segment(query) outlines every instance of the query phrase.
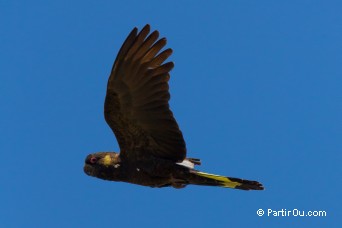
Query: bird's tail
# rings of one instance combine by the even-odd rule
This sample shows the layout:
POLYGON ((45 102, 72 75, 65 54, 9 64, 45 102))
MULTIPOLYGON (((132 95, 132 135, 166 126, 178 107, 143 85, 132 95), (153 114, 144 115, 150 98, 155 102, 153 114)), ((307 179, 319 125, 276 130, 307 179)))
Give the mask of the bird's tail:
POLYGON ((196 171, 191 173, 194 175, 191 179, 190 184, 200 185, 213 186, 218 186, 227 188, 231 188, 245 190, 263 190, 264 188, 262 184, 256 181, 246 180, 237 178, 222 176, 206 173, 193 170, 196 171))

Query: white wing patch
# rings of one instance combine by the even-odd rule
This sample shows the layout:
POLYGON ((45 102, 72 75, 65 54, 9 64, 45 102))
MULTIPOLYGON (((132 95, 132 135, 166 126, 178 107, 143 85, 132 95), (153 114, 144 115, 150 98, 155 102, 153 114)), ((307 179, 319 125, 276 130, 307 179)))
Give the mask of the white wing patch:
POLYGON ((191 161, 184 159, 186 160, 181 161, 183 162, 177 163, 175 163, 182 166, 187 167, 191 169, 194 169, 194 165, 195 167, 194 163, 190 162, 191 161))

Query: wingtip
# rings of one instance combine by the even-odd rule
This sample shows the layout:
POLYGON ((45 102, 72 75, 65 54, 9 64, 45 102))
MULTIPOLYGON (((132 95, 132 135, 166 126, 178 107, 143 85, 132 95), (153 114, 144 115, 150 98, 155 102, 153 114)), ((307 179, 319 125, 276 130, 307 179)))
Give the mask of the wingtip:
POLYGON ((147 33, 149 33, 151 28, 152 27, 148 24, 147 24, 141 29, 141 33, 143 31, 147 31, 147 33))
MULTIPOLYGON (((151 25, 148 23, 146 23, 142 28, 141 30, 146 30, 146 29, 150 30, 151 29, 151 25)), ((138 26, 135 26, 132 31, 134 30, 138 31, 139 30, 138 26)))
POLYGON ((136 27, 134 27, 129 34, 127 38, 131 36, 132 35, 136 36, 138 32, 138 28, 136 27))

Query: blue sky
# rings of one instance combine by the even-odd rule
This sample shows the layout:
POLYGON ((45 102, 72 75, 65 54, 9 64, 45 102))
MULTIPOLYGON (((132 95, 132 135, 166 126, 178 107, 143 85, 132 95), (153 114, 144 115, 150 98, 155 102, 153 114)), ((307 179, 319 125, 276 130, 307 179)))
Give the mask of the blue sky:
POLYGON ((8 1, 0 0, 0 101, 1 105, 0 120, 1 137, 0 150, 2 159, 0 181, 0 227, 271 227, 339 227, 341 214, 342 87, 342 4, 338 1, 213 1, 127 1, 121 4, 114 1, 8 1), (107 79, 117 52, 128 33, 135 26, 141 28, 147 23, 168 38, 168 46, 175 50, 170 59, 176 63, 171 75, 171 107, 187 142, 188 156, 202 159, 200 170, 223 175, 259 180, 267 187, 265 191, 241 191, 221 188, 190 186, 181 190, 169 188, 155 189, 123 183, 107 182, 86 176, 83 172, 84 157, 91 152, 119 150, 115 139, 103 116, 103 106, 107 79), (322 210, 328 212, 326 217, 288 217, 259 216, 255 213, 259 209, 307 211, 322 210))

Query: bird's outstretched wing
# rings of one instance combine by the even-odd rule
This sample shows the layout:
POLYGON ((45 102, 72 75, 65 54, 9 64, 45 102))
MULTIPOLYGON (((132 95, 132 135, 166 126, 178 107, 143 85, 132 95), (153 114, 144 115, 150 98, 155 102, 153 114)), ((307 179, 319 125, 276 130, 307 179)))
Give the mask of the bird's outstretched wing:
POLYGON ((133 29, 126 39, 119 52, 113 66, 108 82, 105 102, 104 113, 106 121, 113 131, 118 141, 120 147, 121 153, 127 156, 134 156, 135 151, 142 150, 152 154, 154 156, 175 161, 182 161, 186 155, 186 147, 183 136, 171 111, 168 102, 170 98, 168 82, 170 77, 169 73, 174 65, 172 62, 163 63, 172 53, 172 49, 161 50, 166 44, 166 39, 164 38, 158 40, 159 34, 157 30, 150 34, 150 26, 146 25, 137 35, 137 28, 133 29))

